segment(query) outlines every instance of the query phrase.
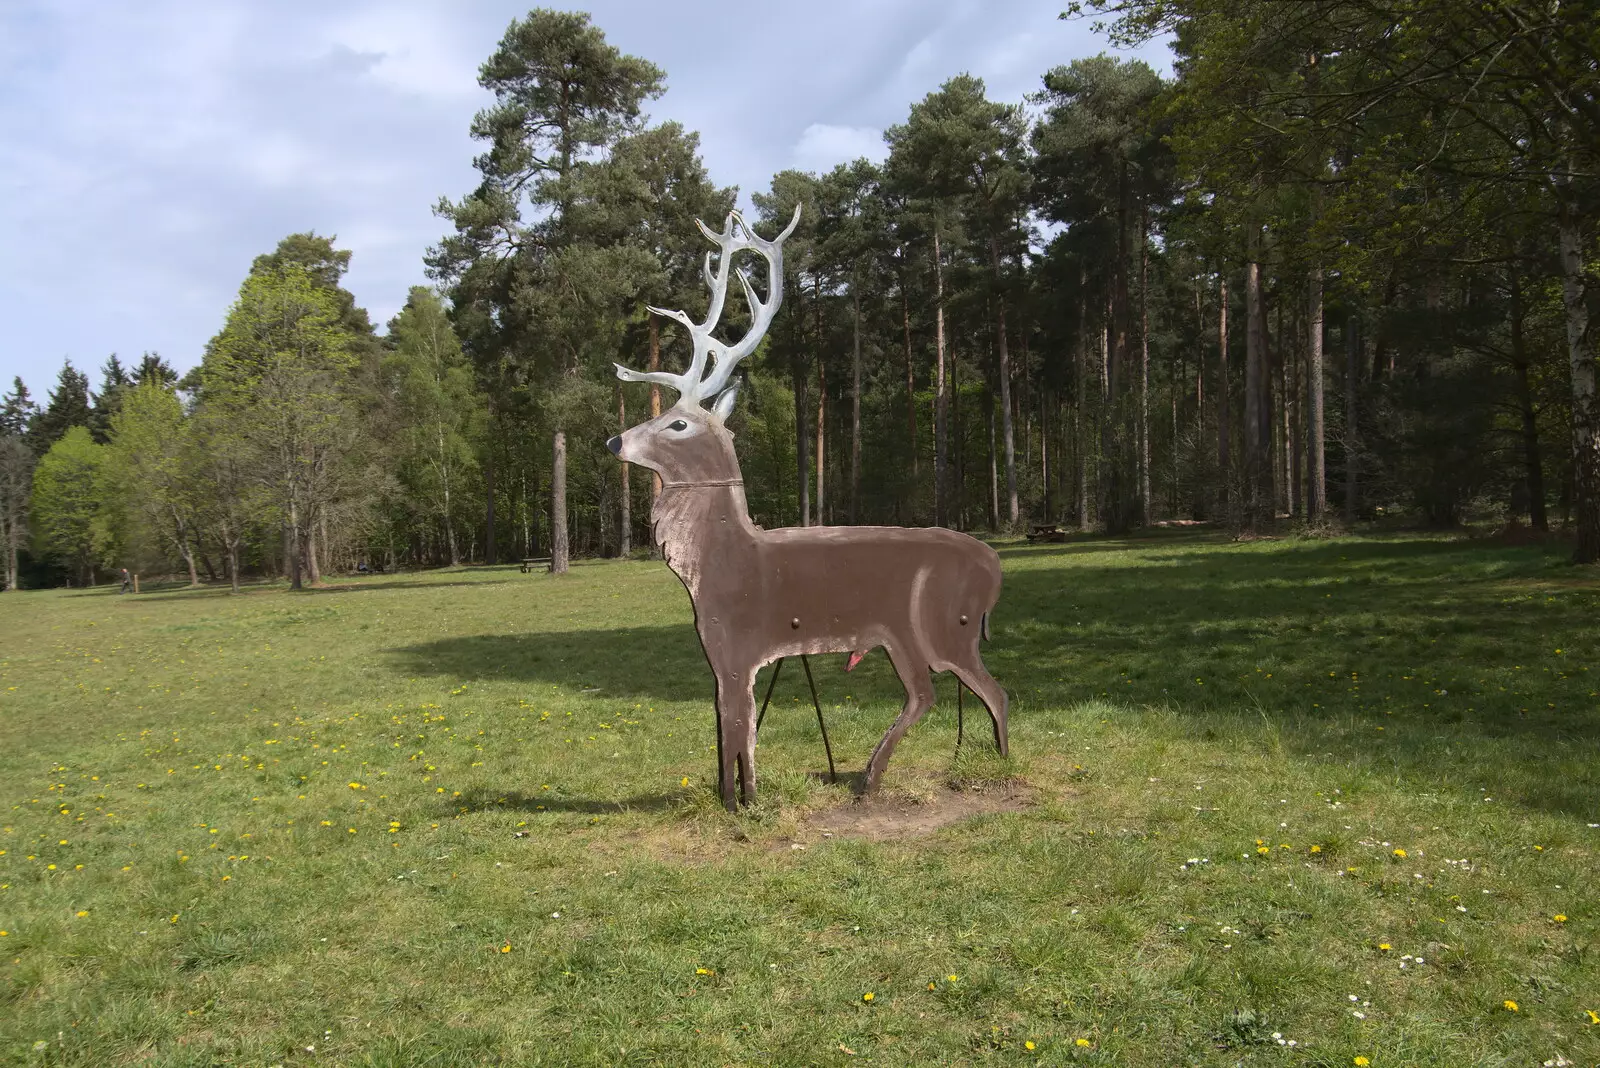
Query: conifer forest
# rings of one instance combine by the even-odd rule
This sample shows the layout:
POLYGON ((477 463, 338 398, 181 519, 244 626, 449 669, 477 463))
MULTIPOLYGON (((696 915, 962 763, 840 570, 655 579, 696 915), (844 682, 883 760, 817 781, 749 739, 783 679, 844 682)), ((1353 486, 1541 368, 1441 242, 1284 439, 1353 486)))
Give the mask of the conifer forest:
MULTIPOLYGON (((885 132, 885 154, 814 174, 784 169, 748 196, 750 224, 769 237, 803 208, 786 250, 784 307, 754 357, 732 419, 754 521, 766 526, 872 523, 1023 533, 1038 525, 1121 534, 1156 523, 1206 522, 1245 535, 1390 521, 1446 527, 1475 521, 1567 539, 1577 563, 1600 562, 1600 408, 1593 322, 1600 289, 1600 21, 1593 4, 1526 0, 1085 0, 1062 15, 1102 23, 1107 52, 1043 70, 1026 99, 992 100, 982 79, 955 72, 885 132), (1175 51, 1170 77, 1114 48, 1163 37, 1175 51)), ((68 362, 43 398, 15 379, 0 411, 0 527, 6 588, 103 582, 120 569, 216 584, 283 575, 296 587, 363 565, 388 569, 632 554, 649 551, 652 478, 608 453, 605 440, 675 399, 617 379, 613 365, 678 370, 688 354, 684 330, 648 306, 705 313, 700 218, 716 230, 741 196, 702 164, 696 131, 649 116, 671 73, 620 49, 585 15, 536 9, 512 23, 480 68, 475 187, 442 191, 426 277, 382 330, 341 283, 352 253, 315 231, 290 234, 257 257, 193 369, 181 375, 157 353, 86 372, 68 362)), ((722 331, 738 337, 747 305, 732 296, 722 331)))

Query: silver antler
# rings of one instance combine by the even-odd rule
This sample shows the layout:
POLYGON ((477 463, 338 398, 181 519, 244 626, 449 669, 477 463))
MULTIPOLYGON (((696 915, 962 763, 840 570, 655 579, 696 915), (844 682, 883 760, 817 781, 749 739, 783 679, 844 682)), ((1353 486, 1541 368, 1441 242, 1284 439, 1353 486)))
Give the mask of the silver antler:
POLYGON ((729 213, 721 234, 712 231, 697 218, 696 225, 718 247, 716 268, 712 270, 712 252, 706 252, 702 273, 712 294, 705 322, 697 325, 683 311, 650 307, 650 311, 672 318, 688 330, 694 347, 690 366, 682 375, 665 372, 637 372, 617 364, 617 376, 624 381, 644 381, 668 386, 680 392, 682 401, 698 403, 719 393, 726 385, 735 366, 754 351, 767 330, 781 301, 783 288, 782 244, 798 224, 802 208, 797 205, 790 223, 773 241, 761 239, 737 211, 729 213), (734 254, 743 250, 755 250, 769 262, 769 282, 766 302, 759 300, 744 269, 737 272, 751 312, 752 322, 748 333, 735 344, 723 346, 712 335, 724 308, 728 279, 734 254), (712 360, 710 374, 704 373, 708 354, 712 360))

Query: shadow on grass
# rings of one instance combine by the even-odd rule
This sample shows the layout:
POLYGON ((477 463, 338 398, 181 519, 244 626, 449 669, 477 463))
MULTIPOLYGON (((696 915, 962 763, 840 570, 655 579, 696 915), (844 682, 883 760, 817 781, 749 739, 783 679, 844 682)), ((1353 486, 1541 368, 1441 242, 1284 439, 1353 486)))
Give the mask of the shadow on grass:
POLYGON ((1125 566, 1065 566, 1011 570, 995 618, 994 674, 1014 692, 1064 693, 1065 701, 1097 698, 1174 710, 1194 731, 1210 731, 1226 720, 1269 719, 1291 752, 1381 764, 1439 787, 1462 791, 1496 783, 1495 796, 1514 795, 1532 807, 1595 819, 1600 780, 1600 713, 1592 696, 1600 677, 1569 651, 1594 648, 1600 582, 1572 583, 1572 569, 1556 549, 1506 549, 1435 538, 1400 538, 1372 541, 1282 542, 1262 551, 1240 551, 1199 541, 1190 549, 1149 544, 1125 566), (1563 597, 1545 597, 1549 578, 1563 582, 1563 597))
POLYGON ((603 801, 585 798, 564 797, 545 792, 534 794, 511 792, 500 794, 470 792, 459 798, 452 798, 447 813, 452 816, 463 808, 471 812, 491 811, 496 810, 562 812, 590 815, 621 814, 631 812, 665 812, 684 803, 682 794, 646 794, 613 801, 603 801))
POLYGON ((447 638, 391 651, 397 673, 404 675, 437 675, 460 679, 500 679, 554 683, 580 691, 598 691, 601 695, 674 701, 710 700, 714 688, 711 674, 692 624, 679 624, 595 630, 468 636, 447 638))

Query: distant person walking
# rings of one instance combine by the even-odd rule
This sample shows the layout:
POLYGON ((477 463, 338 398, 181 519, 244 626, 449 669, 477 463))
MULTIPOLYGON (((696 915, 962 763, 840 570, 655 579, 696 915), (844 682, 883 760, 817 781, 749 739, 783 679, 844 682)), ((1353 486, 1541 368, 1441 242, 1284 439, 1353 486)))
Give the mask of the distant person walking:
POLYGON ((128 592, 132 584, 132 580, 128 569, 122 568, 120 572, 121 580, 121 585, 119 590, 119 594, 124 594, 128 592))

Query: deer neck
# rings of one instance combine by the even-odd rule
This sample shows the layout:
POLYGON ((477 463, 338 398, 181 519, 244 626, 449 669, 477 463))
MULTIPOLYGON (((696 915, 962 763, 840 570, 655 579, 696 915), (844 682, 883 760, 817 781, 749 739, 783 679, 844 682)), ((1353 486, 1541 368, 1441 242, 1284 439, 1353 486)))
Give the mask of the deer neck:
POLYGON ((653 533, 668 565, 680 577, 693 599, 697 596, 701 571, 718 565, 717 561, 752 544, 758 530, 749 518, 747 501, 742 483, 736 475, 731 479, 665 483, 652 508, 653 533))

